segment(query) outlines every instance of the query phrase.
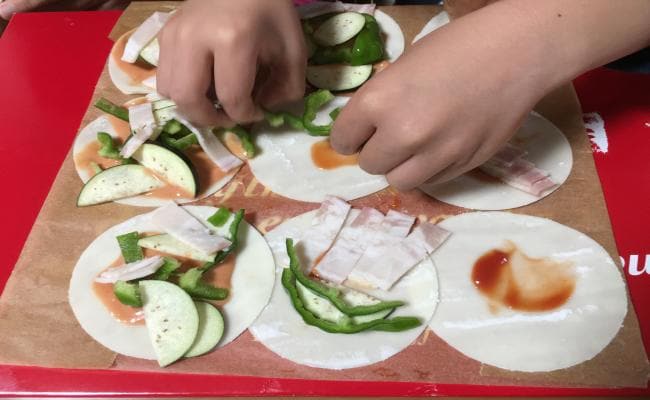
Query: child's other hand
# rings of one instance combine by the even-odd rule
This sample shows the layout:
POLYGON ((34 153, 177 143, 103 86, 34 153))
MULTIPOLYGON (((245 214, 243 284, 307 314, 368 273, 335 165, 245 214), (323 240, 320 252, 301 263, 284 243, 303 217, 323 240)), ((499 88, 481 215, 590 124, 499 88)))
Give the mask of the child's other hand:
POLYGON ((201 125, 220 125, 228 123, 228 119, 243 123, 262 118, 261 106, 266 108, 302 97, 304 93, 306 61, 306 50, 298 16, 290 0, 188 0, 166 25, 159 35, 161 51, 157 79, 157 86, 160 93, 176 102, 180 110, 192 121, 201 125), (208 96, 213 80, 215 92, 224 111, 217 111, 208 96))
POLYGON ((426 37, 393 64, 373 78, 355 94, 336 120, 331 136, 332 147, 340 153, 349 154, 360 150, 359 165, 370 174, 386 174, 389 183, 400 190, 409 190, 425 182, 439 183, 453 178, 478 166, 494 154, 512 135, 521 121, 547 89, 541 82, 531 79, 536 73, 536 67, 531 62, 537 58, 518 53, 518 48, 496 47, 499 43, 498 34, 493 33, 494 41, 479 35, 468 25, 459 20, 426 37))
POLYGON ((0 3, 0 18, 7 20, 15 13, 34 11, 52 11, 75 10, 92 10, 103 9, 122 8, 128 4, 129 0, 6 0, 0 3))

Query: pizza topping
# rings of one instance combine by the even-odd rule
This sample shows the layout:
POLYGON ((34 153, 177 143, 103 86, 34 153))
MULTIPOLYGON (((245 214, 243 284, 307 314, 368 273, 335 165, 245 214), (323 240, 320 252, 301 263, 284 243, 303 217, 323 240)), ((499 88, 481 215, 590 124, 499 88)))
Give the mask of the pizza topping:
POLYGON ((154 211, 151 215, 152 222, 164 231, 179 241, 184 243, 204 253, 211 254, 221 250, 229 246, 231 242, 224 238, 217 235, 186 211, 173 202, 169 202, 166 206, 161 207, 154 211))
POLYGON ((382 213, 372 208, 364 207, 359 214, 350 225, 343 228, 331 248, 325 255, 315 269, 315 274, 331 282, 339 284, 343 282, 361 257, 364 251, 369 244, 379 228, 384 216, 382 213))
POLYGON ((133 133, 129 140, 125 143, 120 152, 120 155, 125 158, 129 158, 136 152, 138 148, 148 140, 154 140, 160 131, 157 129, 158 127, 153 111, 152 103, 143 103, 128 108, 130 126, 133 133))
POLYGON ((346 12, 347 11, 368 14, 373 14, 375 10, 376 6, 374 3, 370 4, 350 4, 339 1, 334 2, 322 1, 315 1, 310 3, 299 6, 297 9, 301 19, 308 19, 322 15, 332 13, 346 12))
POLYGON ((432 252, 449 236, 449 232, 432 224, 424 222, 414 229, 412 233, 404 239, 388 247, 384 247, 382 252, 378 253, 376 257, 366 258, 364 263, 360 262, 348 276, 348 282, 355 286, 379 288, 383 290, 389 290, 400 278, 432 252))
POLYGON ((102 283, 114 283, 118 281, 127 281, 142 278, 156 272, 164 263, 163 257, 159 256, 154 256, 130 263, 115 267, 110 268, 104 271, 95 278, 95 282, 102 283))
POLYGON ((136 62, 141 52, 156 36, 162 28, 169 18, 171 14, 162 12, 155 12, 143 22, 131 35, 125 46, 124 53, 121 58, 124 62, 134 63, 136 62))
POLYGON ((175 113, 175 119, 188 128, 195 136, 204 152, 207 154, 211 161, 223 171, 228 171, 242 165, 243 163, 240 159, 230 153, 227 149, 214 134, 211 129, 199 129, 177 113, 175 113))
POLYGON ((310 229, 306 231, 300 241, 302 252, 307 260, 313 260, 313 264, 305 266, 308 274, 314 266, 330 247, 343 225, 350 210, 350 205, 345 201, 333 196, 328 196, 322 204, 312 221, 312 225, 310 229))

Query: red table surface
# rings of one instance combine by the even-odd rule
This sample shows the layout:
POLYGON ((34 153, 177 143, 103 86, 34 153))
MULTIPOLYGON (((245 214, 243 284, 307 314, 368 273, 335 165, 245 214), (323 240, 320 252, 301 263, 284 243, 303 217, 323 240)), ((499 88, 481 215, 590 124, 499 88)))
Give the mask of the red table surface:
MULTIPOLYGON (((17 15, 0 40, 0 178, 5 189, 1 195, 0 219, 3 223, 1 243, 5 257, 0 267, 0 291, 5 284, 32 225, 76 133, 111 45, 107 35, 119 16, 120 12, 90 12, 86 13, 47 13, 17 15)), ((650 291, 644 290, 650 283, 650 236, 646 233, 650 224, 650 165, 647 161, 650 139, 650 77, 602 70, 598 70, 578 78, 576 84, 585 112, 598 112, 605 121, 609 144, 608 153, 594 153, 619 249, 626 266, 626 273, 635 306, 641 322, 645 343, 650 343, 650 291)), ((404 396, 409 395, 650 395, 650 389, 581 389, 498 387, 420 383, 378 382, 331 382, 300 380, 104 371, 49 369, 29 367, 0 366, 0 395, 80 395, 128 396, 141 395, 171 396, 250 395, 366 395, 404 396)), ((590 204, 575 205, 586 208, 590 204)))

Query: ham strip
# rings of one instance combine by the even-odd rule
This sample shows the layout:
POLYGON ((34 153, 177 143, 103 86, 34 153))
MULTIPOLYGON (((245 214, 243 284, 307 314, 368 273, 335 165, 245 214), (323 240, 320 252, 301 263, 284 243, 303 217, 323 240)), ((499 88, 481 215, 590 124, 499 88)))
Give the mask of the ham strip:
POLYGON ((129 116, 129 123, 133 135, 129 138, 120 151, 120 155, 125 158, 131 157, 140 146, 150 139, 154 140, 159 132, 151 103, 142 103, 128 108, 129 116))
POLYGON ((138 261, 107 269, 95 278, 95 282, 100 283, 114 283, 120 280, 125 281, 142 278, 154 273, 164 264, 164 260, 162 256, 153 256, 138 261))
POLYGON ((332 246, 322 259, 316 266, 314 272, 317 276, 334 283, 341 284, 347 277, 363 254, 367 246, 372 243, 374 237, 379 229, 384 216, 382 213, 372 208, 366 207, 365 206, 349 226, 343 227, 332 246))
POLYGON ((162 12, 155 12, 148 18, 132 33, 127 42, 121 59, 126 62, 131 63, 135 63, 137 60, 141 51, 145 48, 147 44, 153 40, 157 35, 169 18, 171 14, 162 12))
POLYGON ((415 221, 415 217, 410 216, 393 210, 389 210, 385 218, 382 222, 382 227, 389 236, 401 238, 406 237, 410 231, 415 221))
POLYGON ((159 208, 151 213, 151 219, 153 223, 165 232, 181 242, 198 250, 207 254, 212 254, 229 246, 232 242, 216 234, 189 213, 175 203, 170 201, 167 205, 159 208))
POLYGON ((496 163, 491 162, 491 160, 479 167, 481 171, 500 179, 505 183, 515 188, 539 197, 543 192, 552 188, 557 185, 549 176, 548 172, 535 167, 533 163, 523 159, 516 159, 510 166, 506 166, 496 163))
POLYGON ((298 253, 304 257, 309 263, 302 262, 306 269, 305 272, 309 274, 314 266, 331 246, 342 227, 350 211, 350 205, 345 201, 334 196, 327 196, 321 205, 312 221, 312 225, 309 229, 305 231, 298 243, 298 253))
POLYGON ((191 132, 195 134, 200 145, 203 150, 213 162, 216 165, 223 171, 226 172, 242 165, 242 161, 231 153, 228 150, 214 134, 210 128, 199 129, 184 118, 179 114, 175 112, 175 119, 187 127, 191 132))
POLYGON ((506 143, 504 147, 495 154, 489 161, 489 162, 506 167, 510 167, 515 161, 521 159, 529 153, 526 150, 518 146, 516 146, 510 143, 506 143))
POLYGON ((424 222, 414 229, 412 233, 402 240, 383 249, 378 255, 372 258, 366 258, 364 263, 359 263, 349 275, 346 285, 364 288, 378 288, 384 290, 388 290, 406 273, 441 245, 449 237, 449 232, 433 224, 424 222))
POLYGON ((340 1, 333 2, 321 1, 316 1, 296 7, 301 19, 309 19, 321 15, 338 12, 344 12, 348 11, 368 14, 373 15, 376 7, 376 4, 354 4, 344 3, 340 1))

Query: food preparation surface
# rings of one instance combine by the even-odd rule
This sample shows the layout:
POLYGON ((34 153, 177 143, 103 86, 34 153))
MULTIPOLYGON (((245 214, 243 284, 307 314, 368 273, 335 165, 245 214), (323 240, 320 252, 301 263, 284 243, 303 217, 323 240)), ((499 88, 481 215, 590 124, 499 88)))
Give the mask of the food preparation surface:
MULTIPOLYGON (((464 383, 514 384, 521 377, 501 376, 495 371, 475 365, 469 374, 487 381, 469 379, 465 376, 395 376, 395 368, 375 371, 376 375, 355 377, 362 380, 402 380, 406 382, 381 382, 328 384, 294 379, 296 371, 267 373, 284 379, 220 377, 218 388, 210 378, 188 375, 172 383, 167 374, 147 374, 118 371, 77 371, 23 367, 1 367, 0 390, 8 393, 21 392, 30 393, 79 391, 99 393, 205 394, 367 394, 495 394, 588 394, 606 393, 600 390, 544 389, 468 386, 464 383)), ((111 44, 102 37, 116 17, 116 13, 93 13, 91 14, 27 15, 17 18, 0 42, 0 54, 11 54, 11 44, 18 47, 25 36, 9 36, 20 30, 20 21, 26 21, 22 31, 33 34, 33 43, 48 44, 47 35, 40 37, 46 29, 65 30, 67 47, 55 46, 32 56, 34 63, 48 53, 68 56, 61 65, 51 66, 52 71, 38 70, 26 71, 43 80, 43 93, 37 93, 20 86, 21 80, 3 82, 0 87, 15 87, 30 95, 30 110, 42 110, 42 118, 24 115, 11 126, 51 145, 36 149, 46 154, 41 158, 57 166, 77 130, 78 118, 86 107, 89 92, 111 44), (78 43, 82 34, 88 50, 82 58, 70 43, 78 43), (64 106, 52 107, 58 93, 66 93, 64 106), (34 32, 34 22, 26 23, 30 18, 42 18, 41 31, 34 32), (69 75, 69 80, 57 80, 57 75, 69 75), (51 131, 59 140, 43 137, 51 131), (69 72, 81 70, 87 73, 74 75, 69 72), (79 91, 72 99, 71 89, 79 91)), ((27 283, 35 290, 48 290, 50 281, 26 282, 33 275, 21 273, 28 267, 49 270, 50 265, 73 265, 78 254, 92 238, 109 226, 142 211, 124 206, 108 205, 86 210, 77 210, 71 202, 80 187, 68 156, 40 215, 4 296, 11 298, 13 289, 27 283), (45 253, 48 245, 74 230, 73 236, 65 239, 66 255, 45 253), (71 220, 94 221, 80 226, 70 223, 71 220)), ((567 185, 543 202, 518 210, 523 213, 550 217, 585 232, 601 243, 616 258, 616 252, 600 188, 589 148, 580 119, 580 113, 572 88, 566 87, 549 97, 538 109, 569 135, 576 155, 575 170, 567 185), (578 207, 579 202, 588 202, 590 207, 578 207)), ((205 203, 245 207, 252 212, 250 219, 262 231, 268 230, 286 218, 317 207, 313 204, 292 202, 269 193, 245 169, 231 184, 205 203)), ((384 209, 399 208, 434 219, 437 215, 459 213, 459 209, 444 205, 415 192, 403 195, 388 190, 355 202, 355 206, 372 205, 384 209)), ((436 9, 399 8, 386 10, 402 25, 408 42, 436 9), (409 19, 408 13, 415 15, 417 19, 409 19), (404 18, 413 22, 404 24, 404 18)), ((14 221, 26 231, 33 216, 40 205, 50 181, 43 176, 44 184, 33 188, 31 211, 27 202, 23 216, 6 216, 8 221, 14 221)), ((606 354, 608 376, 619 381, 635 374, 629 368, 640 363, 616 364, 606 354)), ((561 377, 544 376, 527 384, 560 386, 568 384, 561 377)), ((97 363, 97 355, 71 354, 71 367, 84 355, 88 363, 97 363)), ((302 378, 339 380, 356 378, 316 375, 308 371, 302 378)), ((431 353, 432 358, 453 360, 453 350, 448 348, 441 352, 431 353)), ((133 360, 118 360, 117 367, 141 369, 133 360)), ((25 231, 14 247, 14 256, 7 267, 7 276, 24 237, 25 231)), ((97 92, 106 96, 107 80, 104 73, 97 92)), ((25 203, 24 193, 13 194, 12 205, 25 203)), ((635 316, 630 312, 626 326, 634 332, 635 316)), ((18 134, 10 139, 25 148, 24 136, 18 134)), ((231 365, 220 373, 247 373, 231 365)), ((44 174, 57 168, 50 165, 49 169, 41 167, 32 170, 44 174)), ((22 163, 35 160, 32 154, 23 153, 22 163)), ((3 72, 15 67, 11 60, 1 67, 3 72)), ((115 90, 107 89, 116 101, 121 99, 115 90)), ((53 282, 67 282, 67 276, 55 278, 53 282)), ((122 29, 136 22, 124 19, 122 29)), ((36 293, 35 299, 47 297, 48 293, 36 293)), ((149 11, 140 8, 140 19, 149 11)), ((2 108, 14 110, 16 106, 8 104, 2 108)), ((15 184, 19 189, 26 186, 23 181, 15 184)), ((84 122, 96 115, 91 110, 84 122)), ((189 368, 183 372, 202 372, 189 368)))

